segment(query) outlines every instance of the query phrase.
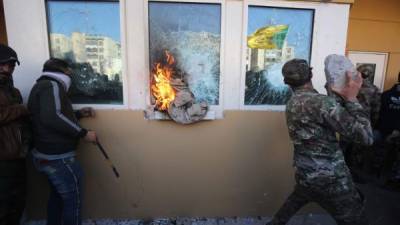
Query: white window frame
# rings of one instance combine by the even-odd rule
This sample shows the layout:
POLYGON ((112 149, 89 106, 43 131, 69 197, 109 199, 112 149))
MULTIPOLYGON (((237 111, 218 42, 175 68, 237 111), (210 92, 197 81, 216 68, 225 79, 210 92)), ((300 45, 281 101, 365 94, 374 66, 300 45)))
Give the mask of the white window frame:
POLYGON ((384 90, 384 83, 386 76, 387 65, 389 54, 384 52, 378 52, 358 51, 349 51, 348 53, 348 57, 353 63, 356 66, 357 63, 372 63, 376 64, 375 72, 374 85, 376 85, 380 90, 382 93, 384 90))
MULTIPOLYGON (((344 54, 346 43, 347 29, 348 9, 345 18, 335 18, 334 12, 330 9, 326 10, 328 5, 315 2, 297 2, 277 0, 244 0, 243 9, 242 57, 241 66, 240 102, 240 109, 244 110, 265 111, 285 111, 285 105, 244 105, 245 91, 246 67, 247 32, 248 20, 248 11, 249 5, 255 6, 259 6, 301 9, 314 9, 314 19, 311 50, 311 61, 310 63, 313 68, 313 73, 314 75, 312 80, 315 88, 319 91, 324 93, 325 75, 324 77, 323 61, 326 56, 333 53, 340 54, 344 54), (321 25, 324 23, 332 23, 334 20, 338 20, 339 24, 342 22, 338 30, 343 30, 344 34, 338 35, 340 41, 331 40, 333 45, 327 46, 330 48, 324 48, 322 41, 326 35, 331 34, 332 27, 327 28, 321 25), (330 16, 336 19, 329 19, 330 16)), ((330 7, 337 7, 339 6, 334 4, 329 4, 330 7)), ((342 9, 337 8, 338 11, 342 9)))
MULTIPOLYGON (((128 45, 127 56, 127 69, 128 73, 133 75, 129 81, 131 101, 129 103, 131 109, 136 110, 146 110, 147 107, 151 106, 150 97, 150 87, 149 42, 148 5, 151 0, 135 1, 126 1, 126 20, 130 22, 130 26, 126 27, 127 33, 127 39, 132 41, 126 45, 128 45), (138 39, 134 37, 142 34, 138 41, 134 43, 132 40, 138 39), (139 59, 141 57, 145 59, 139 59)), ((202 3, 219 4, 221 8, 221 34, 220 57, 220 68, 219 91, 219 105, 210 105, 205 119, 210 119, 223 118, 223 103, 224 65, 225 14, 225 0, 157 0, 156 2, 189 3, 202 3)), ((162 113, 156 113, 155 117, 149 119, 167 119, 162 113)))
MULTIPOLYGON (((127 86, 128 82, 126 66, 127 65, 126 56, 126 52, 125 48, 126 44, 125 29, 126 28, 125 23, 126 23, 125 16, 125 0, 119 0, 118 5, 119 3, 120 24, 118 24, 120 27, 120 33, 121 51, 122 69, 121 74, 123 94, 122 104, 73 104, 73 109, 80 109, 84 107, 92 107, 96 109, 127 109, 129 108, 128 104, 129 100, 128 88, 127 86)), ((44 23, 44 28, 46 32, 45 35, 45 39, 48 43, 47 44, 47 58, 51 57, 50 56, 50 45, 47 16, 46 8, 47 0, 42 0, 44 9, 43 11, 45 20, 44 23)), ((64 0, 74 2, 72 1, 80 2, 75 0, 64 0)), ((99 3, 101 3, 102 1, 100 0, 99 3)), ((103 1, 104 2, 108 1, 103 1)))

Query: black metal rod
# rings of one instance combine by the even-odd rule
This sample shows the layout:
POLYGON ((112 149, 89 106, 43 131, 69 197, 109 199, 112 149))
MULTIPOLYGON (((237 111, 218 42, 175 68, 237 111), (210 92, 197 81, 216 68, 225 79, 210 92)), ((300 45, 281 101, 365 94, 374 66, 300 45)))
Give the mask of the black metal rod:
POLYGON ((111 168, 112 168, 113 172, 118 179, 119 177, 119 173, 111 161, 108 155, 103 147, 97 139, 96 144, 97 146, 100 150, 108 163, 111 168))

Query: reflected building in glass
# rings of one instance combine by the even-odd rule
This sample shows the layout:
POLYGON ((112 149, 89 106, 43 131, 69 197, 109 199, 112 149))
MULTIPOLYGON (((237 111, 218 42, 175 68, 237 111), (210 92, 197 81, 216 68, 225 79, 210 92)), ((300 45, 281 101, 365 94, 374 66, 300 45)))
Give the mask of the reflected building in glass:
POLYGON ((52 57, 63 58, 67 58, 75 62, 80 63, 89 62, 92 66, 94 71, 98 73, 107 75, 110 79, 114 79, 115 75, 120 73, 122 68, 121 55, 121 45, 117 42, 108 37, 103 36, 86 34, 77 32, 73 32, 71 38, 61 34, 54 33, 50 34, 51 44, 51 53, 52 57))
POLYGON ((120 23, 119 5, 119 1, 63 1, 47 0, 47 13, 50 47, 50 55, 53 57, 64 59, 71 63, 74 71, 72 78, 72 83, 69 93, 73 103, 82 104, 123 104, 122 78, 122 64, 119 21, 120 23))

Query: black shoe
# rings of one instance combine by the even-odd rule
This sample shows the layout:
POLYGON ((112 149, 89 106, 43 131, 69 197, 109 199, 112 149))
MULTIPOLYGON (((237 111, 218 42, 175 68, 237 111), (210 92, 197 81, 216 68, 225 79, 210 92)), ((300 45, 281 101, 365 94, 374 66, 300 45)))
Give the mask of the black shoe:
POLYGON ((395 182, 391 180, 390 180, 386 182, 383 186, 384 189, 392 191, 395 191, 399 192, 400 190, 400 184, 399 182, 395 182))
POLYGON ((356 183, 361 184, 365 184, 367 183, 366 179, 365 179, 359 175, 355 173, 353 173, 352 176, 353 181, 356 183))

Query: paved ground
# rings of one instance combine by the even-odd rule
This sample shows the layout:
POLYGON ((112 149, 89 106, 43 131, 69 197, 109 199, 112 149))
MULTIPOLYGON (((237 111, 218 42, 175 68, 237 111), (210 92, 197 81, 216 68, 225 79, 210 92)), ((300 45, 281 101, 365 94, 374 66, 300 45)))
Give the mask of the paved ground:
POLYGON ((383 189, 375 185, 371 184, 360 185, 360 187, 367 198, 366 210, 370 225, 400 225, 400 189, 394 190, 383 189))
MULTIPOLYGON (((258 218, 217 218, 219 219, 211 218, 178 218, 177 220, 161 219, 154 220, 150 221, 132 220, 109 220, 105 219, 101 220, 88 220, 84 221, 83 225, 263 225, 271 219, 264 217, 258 218)), ((325 215, 307 215, 305 216, 299 216, 291 220, 290 225, 335 225, 334 221, 325 215)), ((43 225, 46 223, 43 221, 32 221, 26 224, 33 225, 43 225)))
MULTIPOLYGON (((367 198, 366 206, 366 210, 370 225, 400 225, 400 188, 394 189, 381 188, 373 179, 367 184, 358 185, 367 198)), ((258 217, 254 218, 188 218, 166 219, 158 219, 146 221, 140 220, 119 220, 115 219, 89 220, 84 221, 83 225, 263 225, 271 219, 267 217, 258 217)), ((329 215, 323 214, 307 214, 305 215, 299 215, 295 217, 290 221, 289 225, 334 225, 336 224, 329 215)), ((30 221, 24 225, 45 225, 45 221, 30 221)))

